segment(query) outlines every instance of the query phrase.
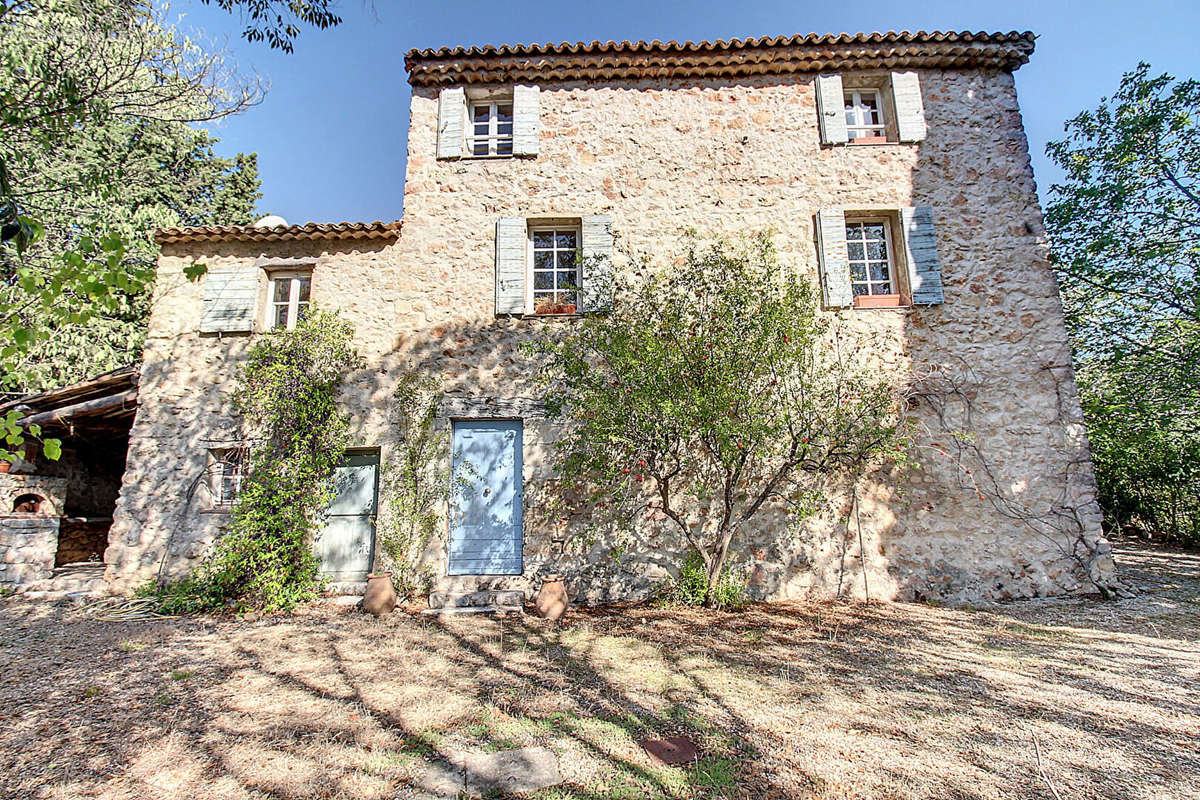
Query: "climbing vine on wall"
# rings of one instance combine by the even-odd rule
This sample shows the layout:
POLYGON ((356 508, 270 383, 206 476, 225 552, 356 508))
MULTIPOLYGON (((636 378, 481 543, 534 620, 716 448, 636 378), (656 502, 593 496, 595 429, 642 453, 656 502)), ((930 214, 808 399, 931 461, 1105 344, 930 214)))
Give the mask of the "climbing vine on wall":
POLYGON ((281 611, 314 597, 321 586, 312 541, 320 523, 320 513, 333 496, 333 473, 348 444, 349 418, 336 401, 346 375, 363 364, 351 344, 352 327, 332 313, 314 311, 292 331, 276 330, 261 337, 253 346, 240 375, 234 399, 252 448, 249 474, 234 505, 230 530, 219 540, 194 577, 160 590, 166 609, 178 611, 229 606, 281 611))
POLYGON ((449 470, 449 437, 434 427, 438 403, 441 395, 434 380, 409 371, 401 376, 392 397, 392 422, 399 441, 383 472, 384 495, 390 498, 386 514, 380 525, 379 542, 399 594, 412 594, 425 589, 433 577, 422 574, 420 559, 428 543, 439 529, 450 483, 449 470))

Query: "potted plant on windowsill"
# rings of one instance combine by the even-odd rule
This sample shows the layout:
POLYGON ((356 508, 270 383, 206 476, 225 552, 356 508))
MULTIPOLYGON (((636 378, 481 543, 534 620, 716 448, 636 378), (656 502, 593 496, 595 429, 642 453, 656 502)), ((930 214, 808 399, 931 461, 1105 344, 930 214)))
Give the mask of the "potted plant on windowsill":
POLYGON ((874 295, 856 295, 854 298, 854 306, 857 308, 877 308, 900 307, 908 305, 904 296, 900 294, 878 294, 874 295))
POLYGON ((877 144, 886 143, 890 140, 885 135, 872 135, 870 136, 860 136, 849 140, 849 144, 877 144))
POLYGON ((538 315, 553 315, 576 314, 576 304, 567 300, 565 296, 561 299, 556 296, 545 297, 540 298, 535 302, 534 313, 538 315))

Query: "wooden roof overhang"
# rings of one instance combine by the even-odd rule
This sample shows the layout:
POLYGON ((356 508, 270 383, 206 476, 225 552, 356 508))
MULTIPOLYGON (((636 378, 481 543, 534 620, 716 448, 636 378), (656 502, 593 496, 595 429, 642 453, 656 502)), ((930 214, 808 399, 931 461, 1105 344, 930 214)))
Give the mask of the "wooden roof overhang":
POLYGON ((131 427, 138 402, 138 385, 141 366, 131 365, 67 386, 25 396, 0 404, 0 415, 14 409, 24 414, 21 425, 39 425, 44 431, 71 436, 80 431, 103 434, 127 434, 131 427))
POLYGON ((512 45, 411 50, 404 60, 411 85, 431 87, 512 83, 518 81, 537 83, 584 81, 648 80, 718 78, 727 80, 859 69, 954 69, 986 68, 1012 71, 1027 63, 1034 49, 1036 36, 1031 32, 888 32, 884 33, 818 34, 692 42, 638 41, 512 45))

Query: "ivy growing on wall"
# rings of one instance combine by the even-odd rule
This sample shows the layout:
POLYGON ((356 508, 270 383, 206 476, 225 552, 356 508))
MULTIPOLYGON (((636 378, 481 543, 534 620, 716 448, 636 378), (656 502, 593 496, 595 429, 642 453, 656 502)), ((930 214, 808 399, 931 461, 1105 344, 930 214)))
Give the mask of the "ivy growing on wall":
POLYGON ((378 541, 398 594, 410 595, 426 590, 432 582, 432 575, 423 573, 420 564, 421 555, 441 524, 443 505, 447 499, 449 484, 449 437, 433 427, 441 394, 434 380, 414 372, 408 372, 401 376, 392 397, 392 420, 398 441, 395 451, 387 463, 382 476, 385 496, 390 497, 386 516, 381 522, 378 541))
POLYGON ((181 611, 230 606, 281 611, 315 597, 321 585, 312 543, 320 522, 320 513, 333 497, 333 474, 348 445, 349 416, 336 402, 346 375, 363 364, 351 345, 352 327, 332 313, 314 311, 291 331, 275 330, 257 340, 239 377, 235 401, 252 444, 250 472, 234 505, 230 528, 192 578, 160 590, 166 610, 181 611))

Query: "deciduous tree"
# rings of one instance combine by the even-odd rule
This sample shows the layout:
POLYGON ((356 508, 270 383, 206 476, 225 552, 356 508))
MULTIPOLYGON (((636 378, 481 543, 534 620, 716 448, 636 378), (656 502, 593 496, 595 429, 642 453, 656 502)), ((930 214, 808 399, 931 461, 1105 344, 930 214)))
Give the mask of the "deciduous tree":
POLYGON ((906 428, 902 418, 903 381, 888 365, 896 353, 874 354, 864 340, 840 334, 818 310, 811 285, 778 259, 766 236, 742 243, 691 241, 678 265, 655 269, 648 258, 635 258, 631 277, 617 286, 612 311, 590 315, 575 328, 543 340, 536 347, 545 357, 546 405, 551 414, 570 422, 558 448, 564 481, 579 485, 593 515, 632 523, 646 508, 663 515, 702 559, 707 576, 707 601, 712 605, 735 539, 760 523, 769 510, 800 517, 809 512, 814 490, 831 480, 851 481, 881 464, 903 458, 906 428))

